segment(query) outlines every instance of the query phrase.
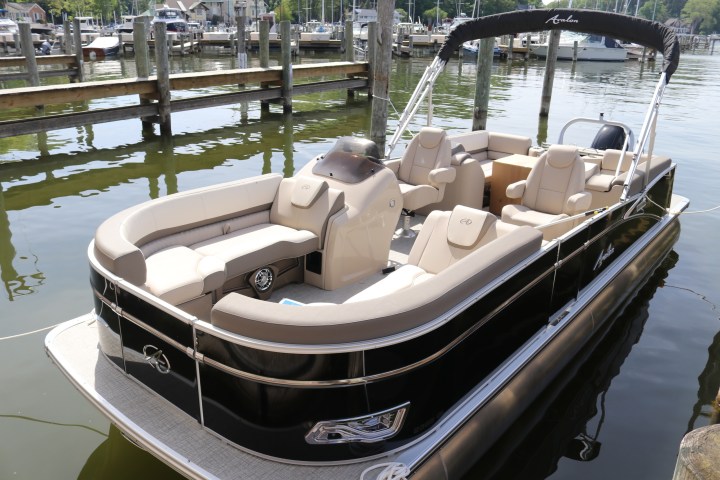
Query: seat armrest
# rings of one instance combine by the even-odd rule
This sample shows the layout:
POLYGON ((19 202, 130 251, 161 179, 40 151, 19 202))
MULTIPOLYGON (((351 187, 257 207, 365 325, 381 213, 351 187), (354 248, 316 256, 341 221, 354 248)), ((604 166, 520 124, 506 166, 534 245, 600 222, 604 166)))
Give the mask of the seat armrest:
POLYGON ((446 168, 441 168, 435 169, 429 172, 428 177, 430 184, 436 187, 438 187, 443 184, 451 183, 455 180, 456 176, 456 170, 453 168, 446 168))
POLYGON ((589 209, 591 202, 592 197, 591 193, 587 192, 580 192, 569 197, 567 201, 567 210, 570 215, 578 214, 585 211, 589 209))
POLYGON ((397 176, 399 169, 401 161, 401 159, 392 159, 390 160, 384 162, 384 163, 387 168, 388 168, 397 176))
POLYGON ((507 186, 506 191, 506 196, 509 198, 517 199, 522 197, 524 193, 526 184, 526 180, 521 180, 511 184, 507 186))

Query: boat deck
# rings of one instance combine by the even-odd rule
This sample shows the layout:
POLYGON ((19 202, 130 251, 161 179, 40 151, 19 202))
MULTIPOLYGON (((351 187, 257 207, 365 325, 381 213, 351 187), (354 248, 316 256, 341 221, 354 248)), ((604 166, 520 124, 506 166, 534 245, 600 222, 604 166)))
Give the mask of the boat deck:
MULTIPOLYGON (((335 303, 342 303, 349 298, 381 280, 385 276, 382 272, 378 272, 357 282, 335 290, 326 290, 304 283, 296 283, 284 286, 274 291, 268 301, 281 302, 283 298, 302 303, 320 302, 335 303)), ((402 237, 392 239, 388 260, 388 265, 398 268, 407 263, 409 254, 416 237, 408 238, 402 237)), ((412 230, 418 234, 426 217, 417 213, 411 220, 410 225, 412 230)), ((398 227, 403 223, 401 218, 398 227)))
POLYGON ((195 420, 123 373, 100 353, 97 343, 97 324, 91 314, 60 324, 46 338, 46 352, 63 372, 90 401, 106 415, 127 437, 183 474, 192 478, 212 478, 318 479, 359 478, 366 468, 388 461, 387 457, 347 465, 324 465, 320 468, 312 465, 291 465, 245 452, 214 435, 200 426, 195 420))

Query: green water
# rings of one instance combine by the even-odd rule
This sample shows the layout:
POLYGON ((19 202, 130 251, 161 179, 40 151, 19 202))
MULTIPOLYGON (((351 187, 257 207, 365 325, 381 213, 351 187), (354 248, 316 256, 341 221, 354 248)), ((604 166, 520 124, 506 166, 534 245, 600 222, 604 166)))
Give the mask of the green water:
MULTIPOLYGON (((256 103, 173 114, 173 139, 142 136, 139 120, 89 126, 0 140, 0 338, 41 328, 87 313, 92 307, 85 250, 98 225, 111 214, 142 201, 178 191, 266 172, 292 173, 317 154, 325 152, 340 135, 367 135, 371 108, 364 94, 350 100, 344 91, 295 98, 293 116, 283 116, 278 105, 263 114, 256 103)), ((566 388, 534 409, 541 423, 524 418, 501 443, 497 454, 475 466, 468 478, 521 478, 586 479, 671 477, 680 440, 686 431, 709 423, 714 413, 711 404, 720 383, 719 262, 715 247, 720 243, 720 213, 683 215, 681 236, 665 265, 617 320, 618 325, 586 364, 573 373, 566 388), (567 458, 571 438, 584 432, 603 444, 593 461, 581 462, 567 458)), ((44 332, 0 342, 0 479, 173 478, 173 471, 124 440, 54 367, 43 351, 44 332)), ((637 64, 559 64, 554 89, 550 120, 538 121, 542 63, 495 64, 488 129, 528 135, 537 141, 555 140, 564 122, 575 116, 597 117, 598 113, 639 127, 657 78, 657 67, 637 64)), ((684 55, 663 101, 655 151, 670 155, 678 164, 675 192, 692 200, 691 211, 718 206, 720 83, 720 55, 684 55)), ((434 97, 435 124, 456 133, 470 128, 474 90, 475 64, 453 60, 440 78, 434 97)), ((402 109, 429 59, 394 59, 391 75, 390 111, 402 109)), ((195 71, 235 67, 231 55, 205 55, 173 59, 172 71, 195 71)), ((92 80, 134 75, 133 61, 120 59, 86 65, 92 80)), ((137 98, 127 97, 74 104, 55 111, 137 103, 137 98)), ((334 59, 328 54, 302 56, 303 63, 334 59)), ((33 112, 0 112, 0 119, 33 112)), ((390 128, 397 122, 393 113, 390 128)))

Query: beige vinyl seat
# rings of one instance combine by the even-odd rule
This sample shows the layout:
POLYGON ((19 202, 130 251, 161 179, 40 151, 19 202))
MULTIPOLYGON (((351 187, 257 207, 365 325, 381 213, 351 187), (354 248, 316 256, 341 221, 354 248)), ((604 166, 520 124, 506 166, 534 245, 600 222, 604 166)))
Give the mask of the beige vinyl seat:
POLYGON ((451 165, 451 145, 445 131, 439 128, 431 127, 423 127, 420 131, 411 141, 401 159, 385 162, 387 166, 395 172, 403 198, 403 236, 414 236, 409 227, 410 217, 415 210, 442 200, 446 185, 455 180, 456 172, 451 165))
MULTIPOLYGON (((569 217, 587 210, 591 203, 591 194, 585 191, 585 167, 575 146, 552 145, 538 160, 526 179, 509 185, 506 192, 508 198, 521 199, 521 203, 503 206, 501 218, 505 222, 517 225, 540 227, 569 217)), ((572 220, 542 228, 544 240, 550 240, 567 232, 576 224, 572 220)))
POLYGON ((432 278, 447 268, 481 247, 518 227, 497 222, 495 216, 485 211, 458 205, 451 211, 433 211, 428 216, 410 251, 407 264, 402 266, 378 282, 348 299, 345 303, 351 303, 376 298, 411 287, 432 278))

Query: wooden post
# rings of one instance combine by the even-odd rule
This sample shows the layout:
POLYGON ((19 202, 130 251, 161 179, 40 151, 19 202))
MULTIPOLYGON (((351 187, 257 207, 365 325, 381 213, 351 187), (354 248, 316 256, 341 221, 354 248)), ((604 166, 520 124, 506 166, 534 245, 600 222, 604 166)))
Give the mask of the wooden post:
POLYGON ((169 71, 169 55, 167 43, 166 23, 157 21, 154 25, 156 68, 158 91, 158 107, 160 130, 162 136, 171 136, 171 111, 170 102, 171 96, 170 92, 169 71))
POLYGON ((367 44, 366 59, 368 62, 368 94, 370 98, 372 98, 374 85, 375 75, 376 55, 378 42, 377 27, 377 22, 368 22, 368 37, 367 44))
MULTIPOLYGON (((345 60, 351 62, 355 61, 354 49, 353 32, 353 23, 351 20, 345 21, 344 36, 345 60)), ((368 34, 368 43, 369 41, 369 32, 368 34)))
POLYGON ((720 423, 699 428, 687 433, 681 442, 675 470, 672 480, 708 480, 720 478, 720 442, 720 423))
POLYGON ((84 82, 84 71, 83 67, 84 61, 83 56, 81 36, 80 27, 80 20, 76 18, 73 21, 73 41, 75 52, 76 59, 76 63, 78 68, 77 79, 78 82, 84 82))
POLYGON ((20 54, 22 48, 19 33, 14 33, 13 36, 14 46, 15 50, 15 54, 18 55, 20 54))
POLYGON ((549 112, 551 100, 557 53, 561 30, 552 30, 548 38, 548 46, 546 54, 546 65, 542 90, 540 116, 549 116, 549 112))
MULTIPOLYGON (((147 38, 147 24, 144 17, 138 16, 133 19, 133 49, 135 58, 136 70, 136 74, 139 79, 147 79, 150 75, 149 48, 147 38)), ((150 133, 154 131, 152 119, 141 117, 142 127, 143 133, 150 133)), ((146 105, 152 103, 151 100, 140 96, 140 105, 146 105)))
POLYGON ((515 36, 511 35, 509 36, 508 45, 507 57, 508 61, 513 59, 514 41, 514 37, 515 36))
POLYGON ((261 20, 259 23, 259 46, 260 68, 269 68, 269 20, 261 20))
POLYGON ((246 17, 243 15, 239 16, 236 16, 235 19, 237 27, 237 48, 238 68, 243 69, 248 68, 247 59, 247 54, 245 38, 245 29, 246 17))
POLYGON ((530 55, 531 39, 531 35, 529 32, 526 36, 526 50, 524 54, 524 60, 526 61, 528 60, 530 55))
POLYGON ((480 42, 478 49, 475 101, 473 113, 473 119, 472 130, 485 130, 487 126, 487 119, 490 91, 491 76, 494 44, 494 38, 482 38, 480 42))
POLYGON ((21 39, 22 50, 25 57, 29 83, 32 87, 36 87, 40 85, 39 79, 39 75, 33 42, 32 41, 32 35, 29 22, 19 22, 19 31, 21 39))
POLYGON ((71 55, 72 53, 73 38, 70 32, 70 21, 66 18, 63 22, 63 43, 62 45, 63 53, 67 55, 71 55))
MULTIPOLYGON (((259 23, 259 42, 258 49, 259 47, 260 67, 263 68, 269 68, 269 20, 261 20, 259 23)), ((269 111, 269 102, 265 101, 261 101, 261 111, 269 111)), ((261 88, 265 88, 268 84, 263 81, 260 85, 261 88)))
POLYGON ((283 112, 288 113, 292 111, 292 102, 293 78, 291 54, 291 29, 290 22, 286 20, 280 22, 281 39, 282 83, 283 112))
POLYGON ((578 52, 578 42, 576 39, 573 43, 573 50, 572 61, 573 63, 577 62, 578 52))
POLYGON ((381 154, 384 155, 387 131, 389 84, 390 68, 393 47, 392 28, 394 9, 394 2, 383 1, 378 3, 378 26, 380 42, 375 55, 375 59, 372 106, 371 126, 370 130, 371 140, 377 144, 381 154))

